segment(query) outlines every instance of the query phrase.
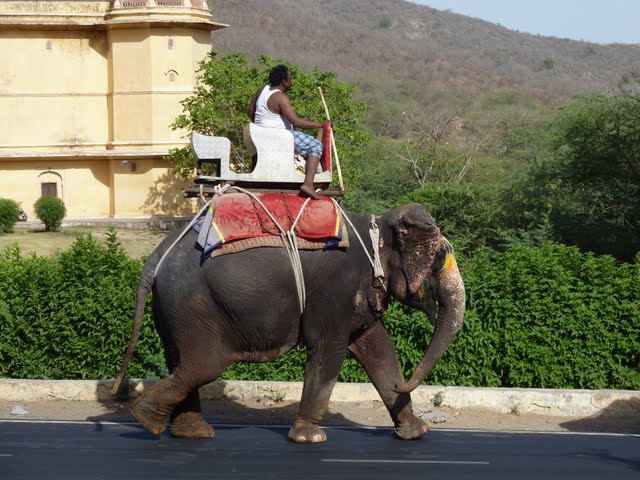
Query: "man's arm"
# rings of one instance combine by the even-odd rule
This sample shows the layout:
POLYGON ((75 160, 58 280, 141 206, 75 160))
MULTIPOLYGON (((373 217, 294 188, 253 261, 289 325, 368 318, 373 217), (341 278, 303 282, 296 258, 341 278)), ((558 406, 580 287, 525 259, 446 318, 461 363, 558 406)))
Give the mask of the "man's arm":
POLYGON ((273 99, 277 106, 278 110, 271 110, 286 117, 294 127, 304 129, 314 129, 323 127, 323 122, 316 122, 304 119, 298 116, 293 108, 289 98, 285 93, 273 95, 269 100, 273 99))

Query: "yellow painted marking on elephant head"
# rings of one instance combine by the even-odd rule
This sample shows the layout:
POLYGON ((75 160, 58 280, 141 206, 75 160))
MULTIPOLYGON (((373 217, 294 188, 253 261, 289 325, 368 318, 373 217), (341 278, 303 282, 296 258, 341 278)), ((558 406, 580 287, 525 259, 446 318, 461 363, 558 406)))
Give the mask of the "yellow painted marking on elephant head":
POLYGON ((457 269, 457 263, 455 258, 455 254, 452 246, 445 237, 442 237, 446 251, 445 261, 442 270, 450 273, 452 269, 457 269))
POLYGON ((447 253, 445 259, 443 270, 445 270, 450 273, 453 269, 457 269, 457 265, 455 257, 456 256, 452 253, 447 253))

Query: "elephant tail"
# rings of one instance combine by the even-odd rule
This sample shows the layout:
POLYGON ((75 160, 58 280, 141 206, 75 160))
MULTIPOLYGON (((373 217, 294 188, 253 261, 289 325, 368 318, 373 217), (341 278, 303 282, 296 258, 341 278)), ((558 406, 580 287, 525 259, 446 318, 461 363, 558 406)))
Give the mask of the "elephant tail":
POLYGON ((111 394, 115 396, 119 392, 121 385, 134 351, 139 336, 146 303, 147 296, 151 291, 153 285, 155 272, 159 262, 159 257, 153 254, 146 262, 138 284, 136 295, 136 309, 132 329, 130 340, 124 356, 122 366, 116 377, 111 389, 111 394))

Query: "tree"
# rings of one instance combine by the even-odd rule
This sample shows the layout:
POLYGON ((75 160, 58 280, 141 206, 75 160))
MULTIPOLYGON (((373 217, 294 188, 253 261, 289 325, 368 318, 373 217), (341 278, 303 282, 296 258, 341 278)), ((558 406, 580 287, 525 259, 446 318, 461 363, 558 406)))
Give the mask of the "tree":
POLYGON ((413 172, 408 163, 397 159, 401 145, 394 141, 382 136, 375 136, 369 144, 367 151, 352 162, 353 170, 358 172, 357 185, 353 188, 348 189, 343 199, 346 208, 365 213, 381 213, 396 205, 397 199, 407 194, 416 188, 416 182, 413 172))
MULTIPOLYGON (((326 117, 318 90, 321 86, 333 122, 335 138, 344 172, 345 184, 354 183, 357 174, 349 169, 350 161, 362 154, 369 140, 369 134, 362 122, 370 106, 366 103, 354 99, 356 89, 353 84, 337 81, 335 74, 316 69, 308 73, 282 59, 276 59, 266 56, 260 56, 251 64, 247 55, 241 52, 229 53, 218 59, 217 53, 212 51, 199 65, 196 93, 182 101, 183 111, 170 126, 174 129, 184 129, 188 135, 194 131, 209 135, 229 137, 233 147, 232 164, 239 169, 246 167, 250 160, 245 148, 242 135, 243 129, 248 122, 247 107, 256 90, 268 82, 268 74, 273 66, 282 63, 288 66, 294 78, 293 88, 288 94, 299 116, 320 121, 326 117)), ((171 150, 167 159, 174 163, 179 174, 187 179, 193 172, 195 164, 189 147, 171 150)))
MULTIPOLYGON (((405 147, 403 152, 396 156, 406 162, 410 167, 418 188, 424 187, 427 182, 442 181, 461 181, 467 172, 473 160, 472 151, 454 146, 455 131, 462 122, 460 113, 440 112, 427 119, 417 117, 415 111, 410 113, 410 129, 405 138, 405 147)), ((475 147, 475 152, 479 149, 481 141, 475 147)))
POLYGON ((640 96, 631 94, 609 95, 594 93, 574 98, 560 110, 556 119, 551 125, 551 158, 538 166, 533 172, 532 179, 540 188, 538 193, 543 195, 548 206, 556 240, 598 253, 609 253, 620 259, 631 260, 640 248, 640 96))
POLYGON ((480 182, 466 183, 451 182, 432 184, 414 191, 399 200, 399 204, 410 202, 417 202, 426 206, 434 217, 443 234, 453 242, 457 252, 470 257, 476 250, 488 248, 496 250, 500 248, 503 239, 501 232, 505 225, 504 206, 502 195, 503 190, 499 185, 484 184, 480 182))

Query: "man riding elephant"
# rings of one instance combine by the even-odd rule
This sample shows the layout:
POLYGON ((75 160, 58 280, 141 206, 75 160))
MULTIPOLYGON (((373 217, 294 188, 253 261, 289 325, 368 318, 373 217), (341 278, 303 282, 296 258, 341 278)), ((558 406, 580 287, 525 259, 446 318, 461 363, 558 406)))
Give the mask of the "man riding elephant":
POLYGON ((323 147, 321 142, 311 136, 293 129, 294 127, 304 129, 317 129, 323 127, 324 122, 316 122, 300 118, 296 113, 289 98, 286 94, 292 87, 293 81, 291 73, 285 65, 278 65, 271 70, 269 76, 269 84, 259 88, 254 95, 248 109, 248 113, 252 122, 259 126, 270 128, 286 129, 291 131, 294 139, 294 152, 306 159, 305 178, 300 190, 301 195, 316 199, 321 198, 314 190, 313 180, 321 158, 323 147))

